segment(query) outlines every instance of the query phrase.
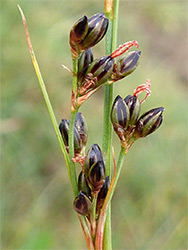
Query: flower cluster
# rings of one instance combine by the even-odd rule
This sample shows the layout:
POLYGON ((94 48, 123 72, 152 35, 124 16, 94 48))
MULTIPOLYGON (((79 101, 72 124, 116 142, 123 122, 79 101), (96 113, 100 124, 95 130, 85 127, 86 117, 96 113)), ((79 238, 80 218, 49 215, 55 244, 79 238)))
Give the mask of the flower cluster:
POLYGON ((78 177, 78 185, 79 193, 77 197, 75 198, 74 203, 74 207, 77 212, 82 215, 86 215, 88 216, 88 220, 90 220, 90 218, 93 206, 93 199, 97 197, 96 213, 96 217, 98 216, 109 187, 109 177, 105 175, 105 163, 103 155, 101 150, 98 144, 93 144, 89 150, 88 151, 85 158, 84 166, 78 177))
POLYGON ((95 45, 103 38, 107 31, 108 25, 108 20, 105 16, 104 13, 98 13, 88 19, 87 16, 85 16, 79 19, 74 25, 70 32, 70 39, 69 41, 73 58, 79 57, 78 56, 81 51, 82 52, 95 45))
POLYGON ((115 99, 112 107, 111 114, 111 119, 113 126, 114 130, 120 139, 122 145, 126 151, 128 150, 135 140, 146 136, 152 133, 159 128, 161 124, 163 119, 162 114, 165 108, 161 107, 154 108, 148 111, 139 117, 140 113, 141 104, 150 94, 150 81, 147 81, 146 84, 139 85, 132 95, 127 95, 124 99, 118 95, 115 99), (146 96, 143 100, 139 101, 138 95, 143 92, 147 92, 146 96))
MULTIPOLYGON (((101 208, 109 186, 109 177, 105 175, 105 162, 103 154, 98 144, 93 144, 85 155, 85 148, 87 140, 88 132, 87 125, 85 120, 82 114, 78 112, 76 117, 74 129, 74 150, 75 154, 73 160, 78 163, 82 166, 82 170, 78 177, 78 186, 79 192, 78 196, 74 199, 74 207, 77 212, 82 215, 88 215, 91 210, 92 206, 92 201, 94 196, 97 197, 97 204, 96 208, 97 212, 96 214, 98 215, 101 208)), ((60 131, 68 153, 69 153, 68 132, 69 134, 69 121, 63 118, 59 126, 60 131)))
MULTIPOLYGON (((89 19, 85 16, 77 21, 70 32, 70 44, 72 57, 77 66, 76 79, 77 77, 76 90, 73 88, 72 99, 72 112, 76 112, 83 102, 87 100, 95 91, 105 84, 111 84, 127 76, 136 69, 141 53, 140 51, 134 51, 124 54, 133 46, 140 47, 136 41, 126 42, 114 51, 110 55, 106 55, 99 58, 95 59, 92 53, 91 48, 99 42, 104 36, 108 27, 108 20, 102 12, 93 16, 89 19)), ((74 127, 74 156, 72 160, 80 164, 82 169, 78 177, 78 188, 79 192, 75 198, 73 204, 75 211, 79 214, 85 216, 86 220, 89 225, 93 239, 96 237, 96 227, 104 201, 109 189, 113 183, 107 175, 106 177, 105 161, 104 156, 98 144, 93 144, 85 154, 85 150, 88 134, 87 124, 82 114, 79 111, 76 116, 74 127)), ((111 109, 111 120, 113 127, 121 142, 121 146, 126 153, 135 140, 146 136, 152 133, 160 127, 163 118, 162 114, 165 108, 161 107, 155 108, 148 111, 140 116, 141 105, 151 93, 150 88, 150 81, 148 80, 145 84, 141 84, 135 89, 134 93, 123 98, 119 94, 115 99, 111 109), (139 95, 146 91, 146 95, 143 100, 139 100, 139 95)), ((62 119, 59 128, 68 153, 69 153, 69 130, 70 125, 68 120, 62 119)), ((114 159, 114 169, 116 169, 116 164, 114 159)))
MULTIPOLYGON (((78 112, 76 116, 74 128, 74 154, 75 152, 74 159, 72 159, 76 162, 80 162, 82 166, 83 164, 83 160, 85 156, 85 147, 87 142, 88 132, 87 124, 85 119, 81 112, 78 112)), ((69 121, 66 119, 62 119, 61 124, 60 122, 59 128, 68 153, 69 153, 69 145, 68 141, 69 127, 69 121)))
POLYGON ((77 76, 78 80, 76 93, 73 93, 72 100, 72 109, 76 109, 85 101, 97 90, 104 84, 110 84, 119 80, 127 76, 133 72, 136 68, 138 64, 139 59, 141 52, 139 51, 134 51, 121 56, 133 46, 139 47, 138 43, 135 41, 126 42, 114 51, 110 55, 106 55, 101 57, 94 60, 91 48, 95 45, 105 36, 108 26, 108 20, 102 12, 93 16, 89 19, 85 16, 77 21, 77 22, 73 27, 70 32, 70 39, 69 41, 73 59, 78 59, 78 71, 77 76), (116 62, 114 60, 117 56, 116 62))

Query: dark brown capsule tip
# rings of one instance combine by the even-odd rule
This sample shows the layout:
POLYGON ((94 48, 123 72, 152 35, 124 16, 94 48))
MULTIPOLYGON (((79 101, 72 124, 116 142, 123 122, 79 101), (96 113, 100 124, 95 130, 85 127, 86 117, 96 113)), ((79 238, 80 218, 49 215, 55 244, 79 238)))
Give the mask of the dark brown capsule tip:
POLYGON ((78 21, 74 28, 74 31, 76 35, 79 39, 80 36, 81 38, 82 36, 85 32, 85 30, 88 20, 87 16, 85 16, 80 19, 78 21))
POLYGON ((89 165, 90 167, 97 162, 103 162, 103 157, 102 152, 99 146, 97 145, 99 144, 93 144, 90 151, 89 160, 89 165))
POLYGON ((116 102, 123 99, 120 95, 117 95, 117 96, 114 101, 114 106, 116 103, 116 102))
POLYGON ((142 115, 139 119, 139 120, 144 118, 144 117, 148 116, 149 120, 150 119, 156 115, 160 112, 162 114, 164 111, 165 110, 164 107, 157 107, 159 108, 155 108, 148 111, 142 115), (151 114, 150 115, 150 116, 147 115, 151 114))
POLYGON ((94 15, 88 19, 88 22, 89 24, 94 20, 100 19, 105 17, 105 14, 103 13, 98 13, 94 15))

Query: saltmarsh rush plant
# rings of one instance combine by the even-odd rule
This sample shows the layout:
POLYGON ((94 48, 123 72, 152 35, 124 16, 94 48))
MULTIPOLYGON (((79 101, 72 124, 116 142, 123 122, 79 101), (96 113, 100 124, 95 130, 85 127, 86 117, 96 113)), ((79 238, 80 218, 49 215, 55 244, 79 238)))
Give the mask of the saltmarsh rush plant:
POLYGON ((64 156, 69 175, 74 197, 73 200, 73 207, 77 214, 84 234, 88 249, 93 250, 108 250, 112 249, 111 236, 111 209, 110 204, 118 180, 125 156, 130 148, 136 140, 147 136, 159 128, 162 122, 163 107, 153 108, 145 113, 140 115, 141 105, 151 93, 149 80, 144 84, 139 85, 133 92, 125 97, 117 96, 113 98, 113 84, 132 73, 137 68, 141 53, 139 50, 128 52, 131 47, 139 47, 138 42, 133 40, 116 47, 118 4, 118 0, 105 0, 105 13, 97 13, 90 17, 83 16, 70 28, 69 41, 73 65, 71 72, 72 78, 72 86, 70 114, 70 120, 63 118, 58 126, 45 86, 32 46, 28 31, 25 17, 20 7, 18 6, 22 17, 28 45, 33 65, 35 69, 39 82, 54 128, 61 149, 64 156), (88 98, 103 86, 105 87, 104 108, 103 143, 102 148, 95 141, 93 145, 87 145, 88 131, 87 124, 83 114, 78 112, 81 105, 84 105, 88 98), (91 48, 101 41, 106 35, 106 53, 99 58, 94 58, 91 48), (120 140, 120 150, 119 157, 116 163, 112 145, 112 127, 120 140), (145 97, 140 101, 139 95, 144 92, 146 93, 145 97), (77 177, 75 169, 76 167, 81 169, 77 177), (111 159, 113 159, 113 166, 111 166, 111 159))

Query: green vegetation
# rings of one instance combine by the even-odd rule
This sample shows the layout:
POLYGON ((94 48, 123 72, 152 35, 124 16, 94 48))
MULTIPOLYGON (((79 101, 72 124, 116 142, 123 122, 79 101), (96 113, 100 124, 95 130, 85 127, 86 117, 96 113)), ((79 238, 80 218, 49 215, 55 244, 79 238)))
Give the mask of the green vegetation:
MULTIPOLYGON (((187 71, 186 50, 187 38, 186 33, 187 3, 183 1, 178 2, 144 1, 120 1, 118 44, 134 39, 139 42, 142 53, 139 66, 133 74, 115 84, 115 95, 120 93, 122 97, 132 93, 138 84, 145 83, 146 78, 151 79, 152 96, 142 105, 142 112, 159 105, 165 107, 163 126, 156 133, 142 140, 137 141, 128 152, 112 202, 112 225, 113 245, 114 249, 177 249, 187 249, 186 226, 186 167, 187 163, 186 150, 187 114, 186 91, 187 71)), ((30 250, 71 249, 85 249, 86 247, 76 214, 72 208, 73 197, 66 167, 31 63, 21 19, 15 1, 8 0, 1 3, 2 7, 1 15, 2 19, 1 32, 2 51, 1 66, 1 145, 2 193, 1 197, 2 205, 2 249, 26 249, 30 250)), ((70 93, 72 86, 70 73, 62 68, 62 64, 72 67, 67 35, 74 22, 85 14, 90 16, 103 10, 103 1, 77 1, 18 1, 26 16, 34 50, 39 63, 58 122, 63 118, 70 119, 70 93)), ((104 87, 94 95, 80 109, 86 119, 90 131, 87 145, 88 149, 94 142, 102 145, 103 96, 104 87)), ((94 56, 98 57, 104 55, 104 40, 93 49, 94 56)), ((113 133, 115 153, 117 158, 120 147, 118 137, 113 133)))

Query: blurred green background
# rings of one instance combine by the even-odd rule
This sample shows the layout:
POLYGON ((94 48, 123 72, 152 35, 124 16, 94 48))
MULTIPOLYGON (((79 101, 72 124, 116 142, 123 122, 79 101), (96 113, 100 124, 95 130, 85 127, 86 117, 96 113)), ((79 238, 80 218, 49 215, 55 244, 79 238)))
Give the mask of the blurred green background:
MULTIPOLYGON (((32 42, 52 103, 58 122, 63 118, 69 119, 70 109, 71 76, 61 65, 71 68, 71 60, 68 42, 68 36, 71 26, 83 15, 90 16, 103 10, 103 1, 38 1, 8 1, 1 1, 1 37, 2 47, 1 68, 2 72, 1 79, 1 149, 2 191, 1 200, 2 244, 1 249, 23 249, 27 250, 52 249, 87 249, 77 217, 72 208, 73 198, 66 167, 46 108, 41 93, 30 58, 25 38, 24 30, 16 4, 20 4, 26 16, 32 42)), ((151 88, 152 94, 142 106, 142 113, 153 107, 165 106, 164 120, 163 124, 159 130, 147 138, 138 140, 130 150, 126 158, 112 204, 112 221, 113 249, 172 249, 183 250, 188 248, 187 241, 186 197, 187 189, 187 157, 186 153, 187 143, 187 50, 188 44, 187 27, 187 16, 188 6, 187 1, 129 1, 121 0, 120 5, 118 35, 118 45, 130 40, 135 40, 139 42, 142 53, 139 66, 135 72, 115 85, 115 95, 119 94, 123 97, 132 93, 135 88, 149 78, 152 83, 151 88)), ((102 144, 103 104, 103 88, 85 103, 81 109, 87 121, 89 130, 88 148, 94 143, 102 144)), ((95 57, 104 56, 104 40, 93 49, 95 57)), ((113 143, 117 159, 119 148, 119 141, 114 133, 113 143)), ((77 166, 78 172, 81 167, 77 166)))

